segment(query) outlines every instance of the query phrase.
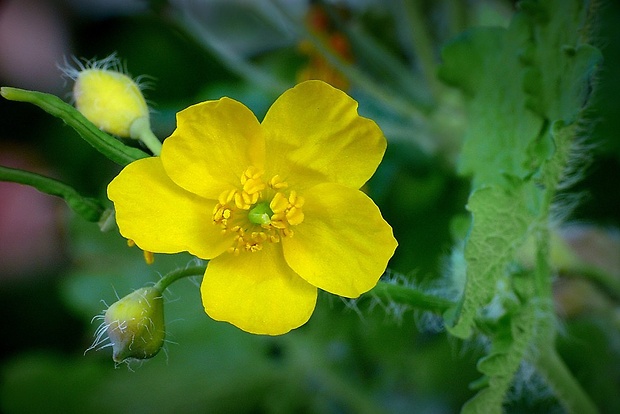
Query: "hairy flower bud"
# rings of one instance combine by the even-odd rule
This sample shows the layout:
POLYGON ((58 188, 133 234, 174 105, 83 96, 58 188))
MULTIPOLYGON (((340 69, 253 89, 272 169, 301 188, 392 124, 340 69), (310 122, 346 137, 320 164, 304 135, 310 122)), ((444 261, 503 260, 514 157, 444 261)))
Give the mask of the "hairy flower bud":
POLYGON ((89 120, 106 132, 125 138, 130 137, 131 124, 140 119, 148 120, 149 114, 145 99, 137 84, 128 76, 119 72, 103 69, 85 69, 78 74, 73 90, 75 99, 76 108, 89 120))
POLYGON ((66 76, 75 81, 73 91, 76 108, 90 121, 103 131, 124 138, 139 138, 132 129, 132 125, 138 121, 140 130, 150 125, 148 106, 141 90, 140 85, 125 73, 125 69, 116 55, 113 54, 103 59, 83 62, 76 60, 77 68, 67 64, 62 69, 66 76))
POLYGON ((115 362, 122 362, 129 358, 140 359, 147 359, 156 355, 163 346, 165 335, 162 291, 156 287, 146 287, 135 291, 111 305, 105 313, 105 323, 106 331, 113 348, 113 358, 115 362))

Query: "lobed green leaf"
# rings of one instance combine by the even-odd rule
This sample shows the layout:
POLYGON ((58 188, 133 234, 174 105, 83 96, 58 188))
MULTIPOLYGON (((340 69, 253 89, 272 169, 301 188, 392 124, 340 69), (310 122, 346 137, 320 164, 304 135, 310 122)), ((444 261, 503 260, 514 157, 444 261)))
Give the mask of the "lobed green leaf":
POLYGON ((516 250, 525 242, 525 235, 533 217, 531 213, 532 200, 528 199, 529 186, 520 184, 509 190, 493 185, 474 190, 469 199, 467 207, 473 218, 464 253, 467 264, 467 276, 465 290, 456 312, 451 320, 447 320, 449 333, 464 339, 471 336, 475 318, 480 308, 490 302, 494 294, 497 281, 505 275, 505 268, 512 259, 516 250))
POLYGON ((447 313, 448 331, 457 337, 468 338, 474 332, 480 313, 497 294, 499 280, 511 287, 510 265, 517 261, 516 252, 528 237, 537 237, 539 254, 521 307, 509 313, 507 324, 490 333, 493 347, 489 356, 480 361, 478 368, 487 378, 484 388, 464 408, 464 412, 500 412, 505 395, 528 348, 534 345, 553 347, 552 308, 539 309, 531 303, 549 303, 551 277, 548 256, 550 209, 570 162, 579 121, 592 90, 591 79, 600 61, 600 51, 587 44, 592 5, 589 1, 571 0, 532 0, 519 3, 520 9, 508 28, 478 28, 465 33, 442 51, 443 63, 438 73, 444 81, 461 89, 468 98, 468 123, 459 164, 459 172, 472 179, 472 190, 467 207, 473 218, 464 246, 464 255, 467 266, 465 288, 458 306, 447 313))
POLYGON ((501 413, 505 395, 513 381, 514 376, 518 370, 527 351, 536 334, 536 319, 539 308, 533 303, 528 303, 511 316, 507 323, 499 325, 499 329, 493 338, 490 354, 478 361, 478 370, 488 378, 487 386, 478 393, 463 406, 462 413, 469 414, 501 413))

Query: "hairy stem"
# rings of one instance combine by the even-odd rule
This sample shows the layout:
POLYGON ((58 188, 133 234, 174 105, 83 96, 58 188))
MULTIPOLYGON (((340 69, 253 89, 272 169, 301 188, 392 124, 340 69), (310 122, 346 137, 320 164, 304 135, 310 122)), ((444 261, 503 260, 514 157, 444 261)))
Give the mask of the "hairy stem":
POLYGON ((178 280, 186 277, 197 276, 203 275, 206 269, 206 264, 177 269, 170 272, 165 275, 156 283, 155 287, 163 292, 167 287, 178 280))
POLYGON ((366 295, 373 295, 383 300, 396 302, 396 303, 409 305, 417 309, 438 313, 442 313, 456 304, 452 301, 441 297, 431 295, 420 290, 407 286, 384 282, 380 282, 366 295))

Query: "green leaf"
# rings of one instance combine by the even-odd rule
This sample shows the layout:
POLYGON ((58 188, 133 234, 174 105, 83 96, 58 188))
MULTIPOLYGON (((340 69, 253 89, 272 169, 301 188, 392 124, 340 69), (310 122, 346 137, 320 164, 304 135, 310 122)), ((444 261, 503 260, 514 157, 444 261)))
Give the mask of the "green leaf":
POLYGON ((467 207, 474 217, 465 245, 465 256, 467 264, 467 278, 464 295, 453 316, 451 332, 461 338, 471 335, 476 312, 490 301, 495 291, 495 285, 513 258, 516 247, 523 242, 530 230, 547 223, 550 205, 570 156, 574 130, 567 122, 575 119, 584 106, 586 83, 598 61, 598 55, 592 47, 581 43, 581 30, 565 30, 585 23, 587 11, 578 1, 564 2, 550 0, 523 3, 522 12, 516 15, 508 28, 478 28, 468 32, 446 47, 443 52, 444 63, 439 72, 443 80, 462 89, 468 97, 468 124, 459 166, 461 174, 471 176, 473 189, 467 207), (567 47, 572 47, 576 53, 566 53, 567 47))
POLYGON ((507 185, 506 176, 524 178, 531 174, 530 162, 527 150, 531 139, 539 135, 543 126, 543 120, 525 107, 526 95, 521 83, 525 70, 519 58, 518 51, 526 48, 528 37, 528 29, 522 18, 516 18, 509 29, 497 28, 478 28, 470 31, 446 47, 442 53, 444 63, 439 72, 440 77, 451 84, 460 87, 470 98, 468 105, 468 127, 465 133, 463 146, 459 163, 459 171, 462 175, 471 176, 474 188, 488 184, 507 185))
MULTIPOLYGON (((535 345, 547 349, 553 348, 553 309, 549 306, 535 306, 531 304, 551 303, 551 269, 548 256, 550 213, 553 200, 562 183, 571 159, 579 119, 587 103, 591 89, 590 80, 600 61, 600 51, 587 44, 592 5, 589 1, 569 0, 535 0, 519 2, 520 9, 508 28, 478 28, 468 32, 447 46, 442 53, 444 63, 438 73, 444 81, 461 89, 468 98, 467 107, 468 122, 459 163, 459 173, 471 177, 473 190, 467 203, 473 220, 463 246, 466 268, 465 290, 458 306, 446 315, 449 333, 461 338, 471 337, 483 309, 488 309, 490 303, 506 307, 497 291, 500 280, 523 304, 509 310, 505 323, 494 324, 489 334, 492 342, 491 354, 480 361, 478 368, 488 379, 481 384, 488 384, 464 408, 464 412, 500 412, 508 389, 528 347, 535 345), (528 288, 515 292, 510 267, 518 261, 517 250, 530 236, 537 240, 537 259, 526 283, 528 288)), ((556 390, 562 399, 562 390, 556 390)))
POLYGON ((138 149, 127 146, 118 140, 102 131, 89 121, 77 110, 57 97, 51 94, 8 87, 1 87, 0 94, 8 100, 31 103, 39 107, 52 115, 61 119, 75 130, 79 135, 96 149, 112 161, 124 166, 138 159, 148 157, 148 154, 138 149))
POLYGON ((528 186, 518 185, 509 191, 498 186, 489 186, 475 190, 470 197, 467 207, 474 217, 464 252, 467 265, 467 279, 464 293, 453 320, 448 320, 448 331, 459 338, 468 338, 472 333, 474 320, 480 308, 490 302, 494 294, 497 281, 505 275, 505 268, 512 259, 516 250, 525 240, 525 234, 533 218, 530 211, 531 201, 527 199, 528 186))
POLYGON ((586 1, 547 0, 538 2, 527 2, 534 7, 525 7, 525 11, 529 18, 532 44, 523 60, 526 65, 526 71, 523 86, 528 96, 526 103, 527 107, 537 113, 540 117, 555 121, 562 120, 566 125, 575 122, 586 104, 592 88, 591 79, 602 59, 600 51, 587 43, 592 17, 589 8, 592 2, 586 1))
POLYGON ((504 400, 504 396, 512 383, 514 376, 519 368, 527 350, 535 336, 537 313, 539 308, 530 302, 520 309, 515 315, 511 315, 508 323, 500 324, 500 328, 493 338, 492 347, 489 355, 479 360, 478 369, 488 380, 487 387, 483 389, 464 405, 462 410, 462 414, 489 413, 501 413, 504 400))

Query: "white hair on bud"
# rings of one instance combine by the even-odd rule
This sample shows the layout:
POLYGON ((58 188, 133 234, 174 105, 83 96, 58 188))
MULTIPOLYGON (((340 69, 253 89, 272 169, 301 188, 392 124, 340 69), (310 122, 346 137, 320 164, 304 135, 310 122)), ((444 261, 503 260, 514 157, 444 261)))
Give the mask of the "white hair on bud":
POLYGON ((70 57, 73 63, 69 62, 65 56, 64 64, 58 66, 64 76, 75 81, 81 72, 87 70, 107 70, 122 73, 129 76, 126 64, 121 61, 116 52, 113 53, 104 58, 99 60, 95 58, 91 59, 86 59, 84 58, 80 59, 74 56, 70 57))
MULTIPOLYGON (((92 58, 93 59, 79 58, 71 55, 70 62, 65 55, 63 64, 58 64, 57 67, 62 73, 64 77, 76 82, 81 72, 88 70, 98 70, 118 72, 127 76, 136 84, 140 91, 152 89, 154 78, 148 75, 140 75, 134 78, 129 72, 127 67, 127 63, 118 57, 117 52, 114 52, 102 59, 92 58)), ((147 100, 149 106, 153 103, 147 100)))

